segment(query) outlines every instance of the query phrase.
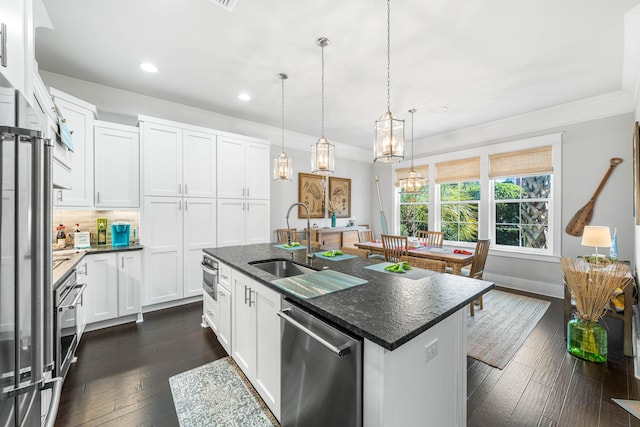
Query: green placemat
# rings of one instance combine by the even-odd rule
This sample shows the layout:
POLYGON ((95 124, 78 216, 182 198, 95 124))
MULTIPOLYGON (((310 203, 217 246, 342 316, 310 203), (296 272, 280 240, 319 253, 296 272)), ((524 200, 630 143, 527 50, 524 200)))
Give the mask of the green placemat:
POLYGON ((288 292, 294 295, 305 299, 323 295, 367 283, 367 280, 332 270, 324 270, 316 272, 285 278, 273 280, 271 283, 288 292))
POLYGON ((334 257, 322 255, 322 252, 316 252, 315 255, 316 257, 333 261, 339 261, 348 259, 357 258, 357 256, 349 254, 335 255, 334 257))
POLYGON ((409 270, 404 273, 401 273, 385 270, 385 267, 395 264, 391 262, 384 262, 365 266, 364 268, 405 278, 415 280, 424 278, 437 273, 437 272, 430 270, 413 267, 409 270))

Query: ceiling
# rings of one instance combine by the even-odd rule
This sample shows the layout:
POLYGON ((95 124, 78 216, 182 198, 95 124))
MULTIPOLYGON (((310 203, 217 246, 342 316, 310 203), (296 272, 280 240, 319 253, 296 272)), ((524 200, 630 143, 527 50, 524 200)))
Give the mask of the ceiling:
MULTIPOLYGON (((43 0, 55 30, 40 28, 36 30, 36 56, 40 69, 277 127, 281 124, 281 83, 277 74, 284 72, 290 76, 285 83, 286 129, 319 138, 321 126, 321 49, 316 44, 317 37, 326 37, 331 41, 325 49, 325 136, 331 141, 369 149, 372 143, 372 122, 386 111, 386 4, 385 0, 313 1, 287 0, 240 0, 230 13, 213 0, 43 0), (140 62, 152 61, 160 71, 154 75, 139 70, 140 62), (253 100, 241 101, 236 96, 246 90, 253 100)), ((414 129, 416 140, 560 104, 621 90, 623 72, 624 16, 639 0, 532 0, 526 1, 500 0, 471 1, 467 0, 394 0, 391 5, 391 112, 410 121, 409 108, 417 108, 414 129)), ((407 140, 411 135, 408 121, 407 140)))

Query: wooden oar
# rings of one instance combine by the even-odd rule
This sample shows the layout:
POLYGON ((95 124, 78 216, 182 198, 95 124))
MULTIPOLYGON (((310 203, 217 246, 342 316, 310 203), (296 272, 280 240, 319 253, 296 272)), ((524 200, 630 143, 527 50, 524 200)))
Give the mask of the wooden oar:
POLYGON ((378 200, 379 201, 380 217, 381 222, 382 234, 387 234, 388 232, 386 220, 383 210, 380 191, 379 184, 378 176, 375 177, 375 178, 377 190, 378 200))
POLYGON ((575 214, 566 226, 565 231, 569 234, 575 236, 582 236, 584 227, 589 224, 591 220, 596 199, 616 166, 622 163, 623 159, 619 158, 610 158, 610 165, 600 184, 597 188, 591 199, 575 214))

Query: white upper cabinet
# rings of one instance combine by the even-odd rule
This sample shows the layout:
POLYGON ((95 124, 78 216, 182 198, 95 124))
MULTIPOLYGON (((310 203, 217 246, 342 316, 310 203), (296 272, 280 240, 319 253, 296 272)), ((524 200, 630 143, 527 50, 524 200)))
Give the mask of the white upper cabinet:
POLYGON ((5 56, 0 59, 0 72, 9 82, 13 87, 23 93, 27 99, 32 99, 33 88, 31 81, 33 75, 35 54, 34 45, 33 4, 32 0, 1 0, 0 5, 0 24, 4 25, 4 30, 0 38, 0 52, 5 52, 5 56))
POLYGON ((218 164, 217 168, 218 178, 218 198, 238 198, 269 199, 270 189, 270 156, 268 144, 220 135, 218 142, 218 164))
POLYGON ((143 145, 143 163, 144 177, 143 192, 145 196, 181 196, 182 187, 182 129, 171 126, 163 125, 150 122, 142 122, 140 126, 143 145))
POLYGON ((143 142, 143 196, 201 197, 210 198, 216 197, 216 134, 191 129, 185 124, 183 128, 171 122, 157 123, 162 120, 140 116, 141 137, 143 142))
POLYGON ((190 130, 183 130, 183 180, 184 190, 183 195, 186 197, 195 197, 212 198, 216 197, 216 136, 211 134, 203 133, 190 130))
POLYGON ((94 145, 93 141, 94 129, 94 123, 97 111, 95 106, 51 87, 50 92, 57 107, 72 133, 72 139, 74 147, 73 156, 73 168, 71 172, 71 182, 72 188, 68 190, 55 190, 54 205, 61 207, 93 207, 93 183, 94 145))
POLYGON ((94 130, 95 164, 95 208, 132 208, 139 207, 139 147, 138 128, 111 123, 96 121, 94 130))

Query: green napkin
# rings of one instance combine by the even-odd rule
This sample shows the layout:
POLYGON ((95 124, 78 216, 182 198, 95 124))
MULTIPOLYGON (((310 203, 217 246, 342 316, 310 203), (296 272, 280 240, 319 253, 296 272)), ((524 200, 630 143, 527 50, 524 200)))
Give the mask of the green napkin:
POLYGON ((337 255, 343 255, 343 252, 339 250, 330 250, 322 253, 322 256, 329 257, 333 257, 337 255))
POLYGON ((405 262, 401 262, 387 266, 386 265, 385 270, 398 273, 404 273, 407 271, 412 269, 413 268, 409 265, 407 261, 403 261, 405 262))
POLYGON ((282 246, 285 248, 291 248, 295 247, 300 246, 300 243, 298 242, 293 242, 290 244, 287 243, 282 246))

